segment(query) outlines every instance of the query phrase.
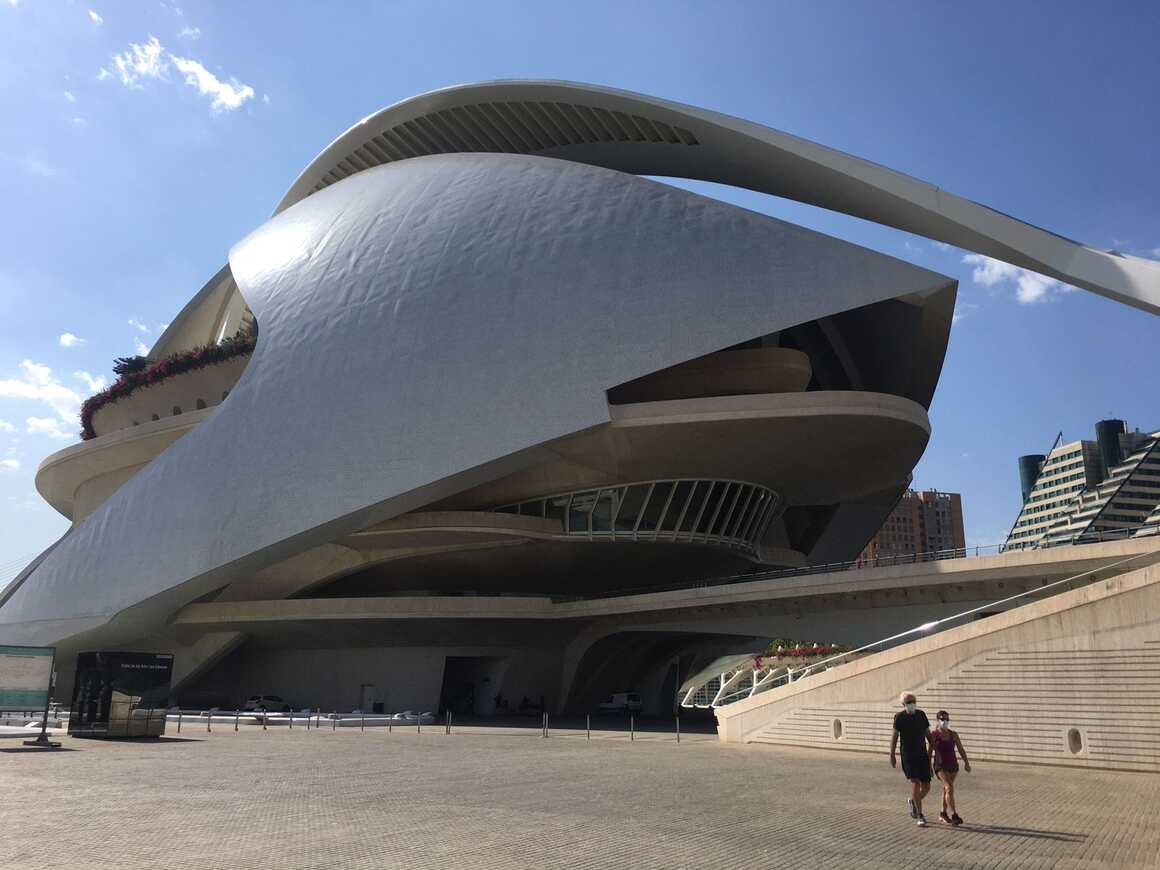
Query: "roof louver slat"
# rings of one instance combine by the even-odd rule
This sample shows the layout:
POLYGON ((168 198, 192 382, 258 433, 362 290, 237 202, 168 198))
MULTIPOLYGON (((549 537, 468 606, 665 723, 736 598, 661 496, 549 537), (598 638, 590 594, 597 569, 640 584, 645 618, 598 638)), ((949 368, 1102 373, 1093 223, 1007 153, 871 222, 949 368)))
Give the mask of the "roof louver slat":
POLYGON ((546 146, 536 132, 514 108, 516 104, 501 102, 491 104, 492 107, 501 117, 529 146, 528 151, 534 151, 543 150, 546 146))
POLYGON ((381 132, 372 139, 376 146, 391 158, 391 161, 405 159, 406 155, 386 139, 381 132))
POLYGON ((366 164, 366 168, 372 168, 381 165, 381 160, 364 144, 355 149, 354 153, 360 161, 366 164))
POLYGON ((519 118, 541 144, 541 149, 551 148, 558 144, 555 136, 536 115, 532 110, 532 104, 524 102, 513 102, 505 104, 509 112, 519 118))
POLYGON ((444 149, 440 147, 438 142, 432 141, 420 127, 416 124, 414 120, 407 120, 398 125, 399 132, 410 137, 410 140, 415 142, 423 154, 441 153, 444 149))
POLYGON ((610 113, 623 131, 627 141, 633 141, 640 142, 645 141, 645 136, 637 127, 629 116, 622 112, 614 110, 610 113))
POLYGON ((496 126, 488 115, 480 110, 480 104, 470 104, 463 107, 464 111, 473 120, 476 125, 489 139, 495 143, 497 151, 508 153, 519 153, 519 149, 510 142, 501 129, 496 126))
POLYGON ((448 146, 446 150, 456 152, 464 152, 472 150, 471 145, 442 117, 437 112, 416 119, 417 122, 422 124, 433 136, 437 136, 448 146))
POLYGON ((693 146, 699 144, 699 141, 693 133, 683 128, 674 126, 674 129, 677 134, 682 140, 683 144, 693 146))
POLYGON ((649 120, 637 115, 632 115, 633 119, 645 134, 649 141, 654 142, 663 142, 664 140, 660 133, 656 129, 649 120))
POLYGON ((606 128, 594 111, 590 107, 582 105, 577 105, 574 107, 587 126, 594 131, 594 133, 601 142, 611 142, 616 141, 616 137, 610 129, 606 128))
POLYGON ((449 129, 454 131, 458 138, 466 143, 468 151, 483 151, 488 150, 482 141, 454 114, 449 110, 442 110, 434 114, 439 121, 449 129))
POLYGON ((548 116, 561 130, 566 144, 572 145, 584 142, 584 138, 572 122, 561 109, 559 104, 541 101, 540 105, 548 116))
POLYGON ((669 144, 680 144, 680 139, 669 125, 659 121, 653 120, 652 124, 669 144))
POLYGON ((622 142, 631 140, 628 134, 614 116, 612 112, 600 107, 591 107, 591 110, 610 133, 614 141, 622 142))
POLYGON ((576 106, 566 103, 558 103, 557 105, 563 114, 566 116, 578 133, 578 143, 596 143, 600 141, 599 138, 594 131, 590 129, 584 120, 577 111, 576 106))
POLYGON ((524 153, 535 149, 521 136, 519 131, 511 126, 506 120, 496 105, 487 103, 476 104, 477 110, 488 119, 494 129, 510 143, 517 153, 524 153))
POLYGON ((570 139, 561 127, 558 122, 554 120, 546 108, 546 104, 535 102, 525 103, 528 112, 538 120, 543 128, 549 135, 554 144, 558 147, 570 144, 570 139))
POLYGON ((395 159, 390 156, 388 152, 379 146, 374 139, 366 141, 362 147, 376 158, 380 165, 391 162, 395 159))
POLYGON ((382 135, 391 137, 391 142, 396 143, 404 152, 409 157, 421 157, 428 152, 413 139, 407 135, 407 131, 403 129, 403 125, 397 123, 389 130, 384 130, 382 135))
POLYGON ((505 150, 489 135, 489 131, 483 127, 475 117, 466 111, 466 107, 455 107, 452 111, 456 119, 482 143, 484 151, 501 152, 505 150))

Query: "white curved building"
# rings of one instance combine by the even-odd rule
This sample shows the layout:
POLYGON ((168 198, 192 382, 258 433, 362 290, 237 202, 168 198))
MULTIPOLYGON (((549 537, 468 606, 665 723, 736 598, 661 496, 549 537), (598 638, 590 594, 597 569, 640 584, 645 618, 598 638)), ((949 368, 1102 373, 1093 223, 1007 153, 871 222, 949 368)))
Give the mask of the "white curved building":
POLYGON ((585 706, 598 694, 655 685, 658 699, 698 662, 753 643, 753 636, 703 632, 694 619, 646 634, 603 627, 597 606, 562 619, 551 606, 764 568, 854 559, 903 491, 931 433, 926 413, 939 375, 954 306, 956 281, 878 253, 640 176, 701 178, 798 199, 1001 258, 1142 308, 1160 311, 1160 265, 1092 250, 868 162, 738 119, 621 91, 559 82, 499 82, 440 90, 380 111, 337 138, 295 181, 270 220, 232 248, 227 263, 178 315, 150 354, 152 365, 86 407, 86 440, 45 459, 36 481, 43 496, 75 524, 7 589, 0 604, 0 642, 57 644, 63 658, 85 648, 173 651, 179 698, 231 704, 252 693, 277 693, 303 706, 492 709, 525 697, 558 709, 585 706))

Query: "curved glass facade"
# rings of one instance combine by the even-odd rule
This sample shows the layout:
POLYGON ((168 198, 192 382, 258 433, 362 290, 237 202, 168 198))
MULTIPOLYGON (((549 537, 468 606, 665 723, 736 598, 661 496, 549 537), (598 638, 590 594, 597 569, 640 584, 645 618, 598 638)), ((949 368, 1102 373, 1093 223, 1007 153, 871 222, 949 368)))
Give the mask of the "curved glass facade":
POLYGON ((528 516, 560 519, 566 535, 603 540, 691 543, 726 546, 754 556, 770 521, 781 511, 784 502, 776 492, 757 484, 726 480, 680 479, 648 481, 553 495, 497 507, 496 511, 528 516))

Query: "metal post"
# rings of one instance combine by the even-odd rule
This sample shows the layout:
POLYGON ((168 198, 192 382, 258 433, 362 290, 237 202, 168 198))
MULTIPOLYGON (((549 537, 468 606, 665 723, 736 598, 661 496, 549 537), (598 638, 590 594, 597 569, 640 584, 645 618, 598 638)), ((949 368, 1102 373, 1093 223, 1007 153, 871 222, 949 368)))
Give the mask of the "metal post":
POLYGON ((293 722, 294 714, 292 708, 289 712, 289 729, 292 730, 293 726, 293 722))
MULTIPOLYGON (((262 729, 264 731, 268 730, 268 713, 264 713, 261 715, 262 729)), ((292 712, 291 714, 291 722, 292 720, 292 712)))
POLYGON ((311 717, 309 713, 309 711, 307 711, 308 714, 306 718, 306 730, 309 731, 310 729, 310 723, 311 717))
POLYGON ((630 713, 630 741, 634 741, 634 715, 630 713))
POLYGON ((361 716, 360 725, 360 732, 365 732, 365 711, 360 711, 361 716))
POLYGON ((240 713, 236 708, 235 713, 235 732, 238 732, 239 728, 239 723, 240 713))
POLYGON ((181 732, 182 721, 183 711, 179 706, 179 719, 177 727, 177 733, 181 732))
POLYGON ((388 714, 388 734, 392 733, 393 722, 393 718, 388 714))
POLYGON ((589 713, 586 717, 586 728, 587 740, 591 741, 591 722, 590 724, 591 717, 589 713))
POLYGON ((335 731, 337 726, 337 711, 332 711, 332 731, 335 731))
POLYGON ((416 713, 417 730, 417 734, 421 734, 421 713, 416 713))
POLYGON ((680 729, 680 725, 679 714, 675 715, 676 735, 676 741, 679 745, 681 736, 680 729))
POLYGON ((207 727, 207 733, 211 733, 212 715, 212 711, 206 709, 207 727))

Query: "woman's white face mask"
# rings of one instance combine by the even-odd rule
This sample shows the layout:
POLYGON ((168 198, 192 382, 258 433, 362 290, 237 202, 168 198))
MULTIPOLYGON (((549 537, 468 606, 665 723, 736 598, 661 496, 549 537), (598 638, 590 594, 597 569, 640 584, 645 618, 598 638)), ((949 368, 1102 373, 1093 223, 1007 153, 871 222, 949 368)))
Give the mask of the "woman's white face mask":
POLYGON ((904 706, 907 713, 914 713, 916 708, 916 702, 905 702, 904 706))
POLYGON ((940 729, 944 729, 949 728, 949 721, 941 719, 937 721, 937 727, 940 729))

